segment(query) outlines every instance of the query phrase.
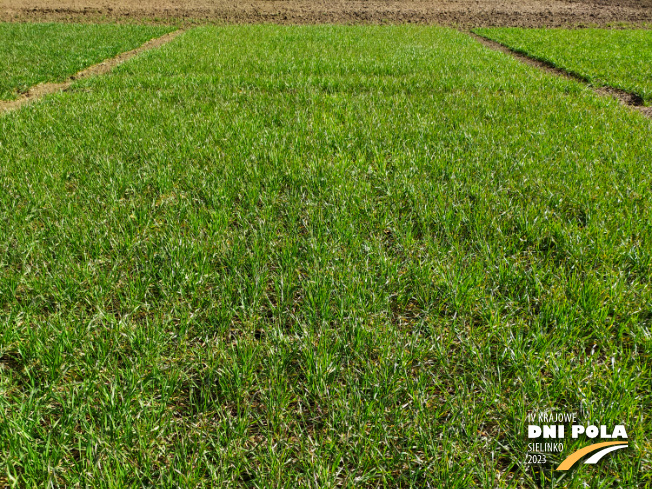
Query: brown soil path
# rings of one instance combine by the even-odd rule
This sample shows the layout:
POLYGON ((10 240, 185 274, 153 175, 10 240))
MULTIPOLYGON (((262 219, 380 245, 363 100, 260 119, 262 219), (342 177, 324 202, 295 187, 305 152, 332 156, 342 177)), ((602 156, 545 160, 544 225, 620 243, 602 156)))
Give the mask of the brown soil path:
POLYGON ((236 0, 0 0, 0 20, 115 21, 127 22, 132 21, 169 22, 190 21, 228 23, 258 23, 263 22, 309 24, 314 23, 422 23, 452 25, 462 27, 495 26, 603 26, 623 22, 636 25, 652 24, 652 0, 250 0, 246 1, 236 0))
MULTIPOLYGON (((588 83, 584 78, 556 67, 544 61, 531 58, 524 54, 515 51, 504 45, 497 42, 469 32, 472 37, 491 49, 503 52, 514 57, 520 61, 548 72, 584 83, 588 85, 588 83)), ((598 94, 604 96, 610 96, 619 100, 622 104, 638 111, 645 116, 652 119, 652 107, 647 107, 643 105, 643 100, 637 95, 612 87, 590 87, 598 94)))
POLYGON ((46 95, 66 90, 77 80, 91 76, 105 74, 118 65, 131 58, 147 50, 162 46, 181 34, 184 31, 180 29, 149 41, 134 50, 128 51, 89 67, 73 75, 64 81, 38 84, 30 88, 27 92, 22 94, 16 100, 0 101, 0 114, 12 110, 18 109, 24 105, 35 101, 46 95))

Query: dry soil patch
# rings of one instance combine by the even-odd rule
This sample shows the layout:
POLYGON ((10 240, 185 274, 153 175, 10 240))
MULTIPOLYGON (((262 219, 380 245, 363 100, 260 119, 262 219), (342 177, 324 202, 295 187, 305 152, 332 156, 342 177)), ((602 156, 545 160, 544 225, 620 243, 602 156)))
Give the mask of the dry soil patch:
POLYGON ((602 26, 622 22, 638 25, 652 22, 652 0, 411 0, 396 1, 392 0, 327 0, 255 0, 244 2, 233 0, 145 0, 137 2, 122 0, 0 0, 0 20, 79 21, 131 21, 174 22, 191 19, 205 22, 246 23, 296 23, 300 24, 323 23, 422 23, 452 25, 467 27, 492 26, 602 26))

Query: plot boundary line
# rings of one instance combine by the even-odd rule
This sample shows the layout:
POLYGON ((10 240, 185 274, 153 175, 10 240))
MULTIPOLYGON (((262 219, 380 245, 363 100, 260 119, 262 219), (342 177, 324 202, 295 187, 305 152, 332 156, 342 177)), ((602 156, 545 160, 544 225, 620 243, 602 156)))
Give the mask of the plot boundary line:
POLYGON ((161 36, 150 40, 138 47, 129 51, 122 52, 117 55, 90 66, 72 75, 61 82, 46 82, 35 85, 31 87, 25 92, 21 93, 17 99, 11 100, 0 100, 0 115, 20 108, 25 105, 36 102, 47 95, 56 93, 68 90, 74 82, 92 76, 105 74, 124 62, 144 52, 164 45, 171 41, 183 33, 186 29, 178 29, 161 36))
POLYGON ((652 120, 652 107, 644 106, 642 97, 633 93, 620 89, 608 86, 592 86, 588 80, 579 74, 558 67, 549 62, 532 57, 520 51, 511 48, 501 43, 470 31, 466 32, 473 38, 485 46, 493 50, 502 52, 526 64, 571 80, 578 81, 592 89, 594 93, 603 96, 609 96, 617 99, 622 105, 634 109, 646 117, 652 120))

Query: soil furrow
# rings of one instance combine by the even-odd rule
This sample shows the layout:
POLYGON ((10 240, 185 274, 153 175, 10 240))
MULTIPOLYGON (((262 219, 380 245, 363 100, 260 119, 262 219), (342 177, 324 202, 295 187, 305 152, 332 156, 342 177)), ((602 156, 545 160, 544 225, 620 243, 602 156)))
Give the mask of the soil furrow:
POLYGON ((9 111, 17 109, 27 104, 38 100, 47 95, 67 90, 75 81, 86 78, 90 76, 99 75, 107 73, 115 67, 145 51, 162 46, 178 36, 183 32, 182 28, 146 42, 141 46, 133 50, 121 53, 114 57, 105 60, 80 71, 61 82, 48 82, 39 84, 29 88, 27 92, 21 93, 17 99, 4 101, 0 101, 0 114, 9 111))
POLYGON ((652 107, 647 107, 643 105, 643 99, 637 95, 617 88, 605 86, 592 86, 587 79, 575 73, 570 72, 555 66, 548 62, 531 57, 521 52, 512 49, 500 43, 471 32, 468 32, 472 37, 491 49, 505 53, 528 65, 533 66, 548 72, 584 83, 588 86, 596 93, 603 96, 610 96, 616 98, 624 105, 632 108, 638 111, 645 116, 652 119, 652 107))

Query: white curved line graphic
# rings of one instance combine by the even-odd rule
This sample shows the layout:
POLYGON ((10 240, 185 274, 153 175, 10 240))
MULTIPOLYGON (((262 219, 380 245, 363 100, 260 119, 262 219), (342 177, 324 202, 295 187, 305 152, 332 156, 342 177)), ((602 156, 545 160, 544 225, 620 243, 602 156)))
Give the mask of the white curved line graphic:
POLYGON ((616 445, 618 446, 613 446, 605 448, 599 451, 586 460, 584 464, 594 464, 598 462, 602 458, 609 453, 613 451, 628 447, 628 445, 616 445))

